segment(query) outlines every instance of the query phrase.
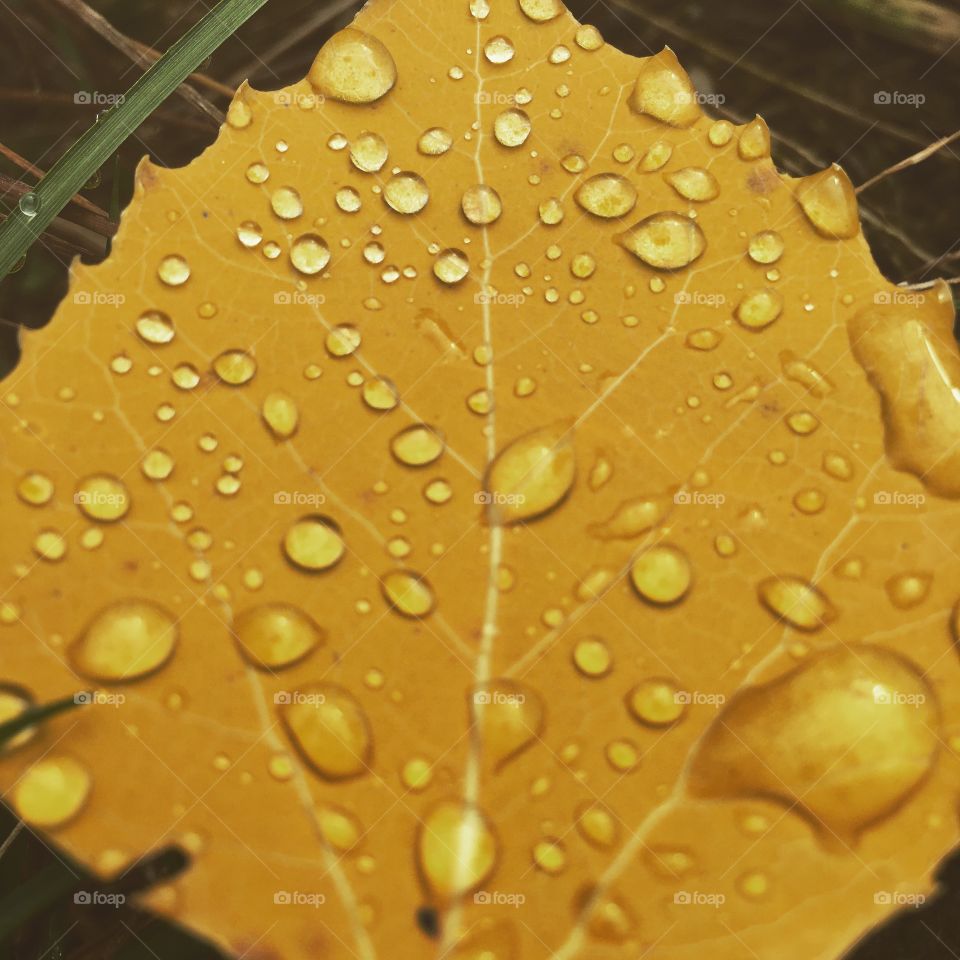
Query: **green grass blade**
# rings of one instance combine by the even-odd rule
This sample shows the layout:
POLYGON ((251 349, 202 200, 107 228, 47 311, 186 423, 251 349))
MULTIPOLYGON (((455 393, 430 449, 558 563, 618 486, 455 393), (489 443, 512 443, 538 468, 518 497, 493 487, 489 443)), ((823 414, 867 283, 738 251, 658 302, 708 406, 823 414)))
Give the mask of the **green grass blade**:
POLYGON ((25 730, 63 712, 74 709, 88 701, 83 697, 75 694, 63 699, 32 707, 19 714, 12 719, 0 724, 0 750, 9 741, 25 730))
POLYGON ((268 0, 222 0, 209 13, 169 49, 130 89, 122 101, 111 108, 64 153, 28 197, 34 198, 21 203, 0 226, 0 280, 6 277, 36 239, 71 199, 141 123, 209 56, 250 17, 266 4, 268 0))

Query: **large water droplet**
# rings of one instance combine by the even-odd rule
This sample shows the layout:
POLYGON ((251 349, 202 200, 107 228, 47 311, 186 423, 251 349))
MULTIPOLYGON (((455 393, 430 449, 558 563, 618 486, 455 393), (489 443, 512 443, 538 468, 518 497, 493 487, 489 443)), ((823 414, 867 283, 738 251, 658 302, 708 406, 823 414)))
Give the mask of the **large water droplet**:
POLYGON ((560 0, 519 0, 521 9, 526 16, 535 22, 541 23, 549 21, 561 15, 565 8, 560 0))
POLYGON ((74 669, 85 677, 104 682, 126 682, 140 678, 162 667, 172 656, 178 641, 178 626, 174 617, 165 609, 151 602, 142 600, 124 600, 109 606, 95 616, 70 648, 70 658, 74 669))
POLYGON ((213 363, 214 372, 222 382, 231 386, 240 386, 252 380, 256 373, 257 367, 256 360, 249 354, 241 350, 228 350, 216 357, 213 363))
POLYGON ((641 59, 635 86, 629 100, 629 106, 636 113, 647 115, 672 126, 686 128, 696 122, 702 114, 693 85, 671 49, 666 46, 659 54, 641 59))
POLYGON ((476 185, 467 189, 462 196, 461 207, 466 218, 475 225, 485 225, 495 222, 501 215, 503 209, 501 199, 497 191, 486 185, 476 185))
POLYGON ((429 200, 429 190, 425 181, 418 174, 409 171, 398 173, 392 176, 383 188, 383 197, 388 206, 396 212, 405 215, 411 215, 419 212, 426 206, 429 200))
POLYGON ((798 180, 794 184, 795 196, 808 220, 820 235, 833 239, 851 238, 859 232, 859 218, 856 194, 848 177, 840 166, 833 164, 830 168, 798 180))
POLYGON ((280 709, 282 719, 294 743, 306 761, 325 779, 336 781, 357 777, 368 770, 373 751, 373 739, 366 714, 354 696, 344 688, 334 684, 313 684, 288 695, 289 702, 283 703, 280 709))
POLYGON ((765 579, 758 586, 758 595, 764 606, 777 617, 797 629, 809 632, 817 631, 836 618, 836 610, 822 591, 802 578, 790 576, 779 576, 765 579))
POLYGON ((914 474, 928 489, 943 497, 960 498, 960 446, 956 445, 960 430, 960 354, 953 336, 954 310, 949 286, 941 284, 923 301, 892 303, 889 291, 877 296, 881 303, 855 314, 848 325, 852 350, 881 398, 887 456, 894 468, 914 474))
POLYGON ((150 344, 158 346, 170 343, 175 338, 175 329, 172 321, 168 315, 159 311, 151 310, 142 314, 136 321, 136 330, 141 339, 150 344))
POLYGON ((705 202, 715 199, 720 193, 720 185, 716 178, 709 170, 698 167, 688 167, 663 175, 666 180, 680 196, 685 199, 697 202, 705 202))
POLYGON ((386 163, 389 155, 388 145, 382 136, 374 132, 364 131, 351 144, 350 157, 354 166, 362 172, 371 173, 380 171, 386 163))
POLYGON ((431 614, 436 602, 433 590, 426 578, 414 571, 399 569, 388 572, 382 577, 381 585, 384 596, 390 607, 398 613, 409 618, 419 619, 431 614))
POLYGON ((131 501, 129 493, 122 481, 115 477, 104 474, 97 474, 86 477, 79 482, 73 499, 81 511, 90 518, 102 522, 113 522, 125 516, 129 510, 131 501))
POLYGON ((646 725, 656 727, 665 727, 677 722, 684 715, 687 702, 679 688, 671 679, 651 678, 643 681, 631 691, 627 698, 627 705, 634 718, 646 725))
POLYGON ((54 829, 62 826, 77 816, 85 804, 91 791, 92 781, 89 771, 76 760, 65 756, 46 756, 26 770, 17 782, 12 792, 12 804, 21 819, 29 825, 43 829, 54 829))
POLYGON ((494 120, 494 134, 499 143, 506 147, 513 148, 521 146, 528 138, 532 130, 532 122, 528 114, 522 110, 514 108, 503 111, 494 120))
POLYGON ((490 466, 485 477, 485 500, 491 517, 504 524, 512 524, 538 517, 553 509, 569 494, 575 480, 576 466, 572 432, 568 423, 558 423, 532 432, 518 438, 501 451, 490 466))
POLYGON ((580 186, 575 195, 576 202, 585 210, 596 216, 610 219, 624 216, 634 209, 637 199, 637 191, 631 182, 620 175, 609 173, 603 173, 590 178, 580 186))
POLYGON ((273 435, 279 440, 288 439, 296 433, 299 422, 299 410, 295 400, 289 395, 281 391, 277 391, 266 395, 261 410, 261 414, 267 426, 273 435))
POLYGON ((728 799, 739 797, 767 797, 799 810, 834 833, 850 836, 893 812, 927 774, 938 749, 940 717, 934 692, 913 663, 884 648, 858 644, 812 654, 802 666, 770 682, 741 692, 728 704, 707 733, 692 763, 690 785, 694 795, 728 799))
POLYGON ((442 455, 445 445, 442 437, 437 430, 427 424, 415 424, 395 435, 391 442, 391 451, 396 459, 407 466, 418 467, 426 466, 434 462, 442 455))
POLYGON ((543 703, 539 695, 528 686, 506 679, 497 679, 471 690, 470 716, 476 717, 481 729, 483 748, 495 769, 501 767, 540 737, 544 723, 543 703))
POLYGON ((309 516, 299 520, 287 531, 283 543, 284 552, 289 560, 302 570, 316 572, 327 570, 337 564, 347 550, 338 526, 329 518, 321 516, 309 516))
POLYGON ((317 55, 308 74, 309 81, 320 93, 335 100, 350 103, 371 103, 381 98, 391 90, 397 79, 396 65, 389 51, 379 39, 355 28, 345 28, 330 38, 317 55))
POLYGON ((278 669, 297 663, 308 655, 324 641, 324 633, 310 617, 298 608, 284 604, 266 604, 241 612, 234 621, 233 633, 245 657, 256 666, 267 669, 278 669))
POLYGON ((652 604, 660 606, 676 603, 685 597, 692 584, 693 574, 689 560, 684 552, 677 547, 661 543, 642 552, 634 559, 630 572, 631 582, 641 598, 652 604))
POLYGON ((673 270, 685 267, 700 257, 706 248, 706 239, 700 227, 696 222, 681 214, 667 211, 655 214, 641 221, 629 230, 615 238, 622 246, 651 267, 662 270, 673 270))
POLYGON ((417 843, 418 863, 423 878, 430 891, 443 900, 451 900, 478 888, 490 875, 497 861, 498 843, 492 827, 485 815, 476 808, 452 800, 440 803, 426 815, 421 824, 417 843))
POLYGON ((329 263, 331 256, 329 248, 325 240, 320 236, 313 234, 307 234, 299 237, 295 240, 290 250, 290 261, 296 270, 305 275, 312 276, 322 272, 329 263))

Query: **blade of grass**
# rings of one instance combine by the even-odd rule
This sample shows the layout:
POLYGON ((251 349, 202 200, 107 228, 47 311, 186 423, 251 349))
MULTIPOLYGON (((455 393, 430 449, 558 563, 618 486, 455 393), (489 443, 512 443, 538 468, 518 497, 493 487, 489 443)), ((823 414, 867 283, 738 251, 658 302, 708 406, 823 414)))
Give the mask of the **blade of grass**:
POLYGON ((75 694, 60 700, 40 705, 27 709, 10 720, 0 724, 0 749, 8 741, 12 739, 25 730, 55 716, 84 704, 87 700, 75 694))
POLYGON ((130 89, 123 100, 101 115, 93 126, 65 152, 31 193, 32 201, 21 200, 20 205, 0 227, 0 281, 5 277, 52 220, 137 127, 209 56, 269 0, 223 0, 168 50, 130 89))

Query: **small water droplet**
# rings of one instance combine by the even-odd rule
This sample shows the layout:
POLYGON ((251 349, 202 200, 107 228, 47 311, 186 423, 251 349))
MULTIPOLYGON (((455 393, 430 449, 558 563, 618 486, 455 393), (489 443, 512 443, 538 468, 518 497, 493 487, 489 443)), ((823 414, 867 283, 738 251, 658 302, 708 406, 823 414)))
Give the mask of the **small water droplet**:
POLYGON ((689 591, 693 577, 691 565, 685 553, 676 546, 661 544, 643 551, 635 558, 630 571, 631 582, 641 598, 650 603, 659 606, 671 605, 683 599, 689 591))
POLYGON ((354 167, 363 172, 370 173, 379 172, 386 164, 389 154, 388 146, 383 137, 374 132, 364 131, 351 143, 350 156, 354 167))
POLYGON ((43 829, 55 829, 64 825, 76 817, 85 805, 91 791, 92 781, 90 773, 79 761, 67 756, 45 756, 26 770, 17 782, 12 792, 12 805, 21 819, 31 826, 43 829))
POLYGON ((288 559, 300 569, 309 572, 325 571, 336 565, 343 557, 346 547, 339 527, 328 517, 316 515, 302 518, 289 528, 283 540, 283 550, 288 559))
POLYGON ((428 203, 430 194, 426 182, 418 174, 411 172, 401 172, 392 176, 383 188, 383 198, 390 208, 401 215, 410 215, 420 212, 428 203))

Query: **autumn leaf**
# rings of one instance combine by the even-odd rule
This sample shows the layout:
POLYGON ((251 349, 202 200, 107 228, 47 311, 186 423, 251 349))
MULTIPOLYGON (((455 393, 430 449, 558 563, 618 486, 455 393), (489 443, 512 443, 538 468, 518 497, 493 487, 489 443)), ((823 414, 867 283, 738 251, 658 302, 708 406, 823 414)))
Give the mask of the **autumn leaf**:
POLYGON ((947 287, 910 292, 881 278, 860 231, 854 189, 839 166, 799 180, 775 171, 766 124, 711 120, 671 50, 639 61, 618 52, 552 0, 375 1, 323 48, 305 80, 278 93, 239 89, 218 142, 182 171, 144 164, 109 261, 73 267, 69 294, 46 330, 26 336, 20 365, 3 385, 4 430, 0 720, 87 689, 84 706, 19 734, 0 762, 4 796, 21 818, 108 880, 145 853, 172 842, 191 854, 191 869, 145 901, 245 958, 444 956, 463 958, 695 957, 832 958, 903 903, 930 892, 934 865, 956 841, 957 625, 960 366, 947 287))

